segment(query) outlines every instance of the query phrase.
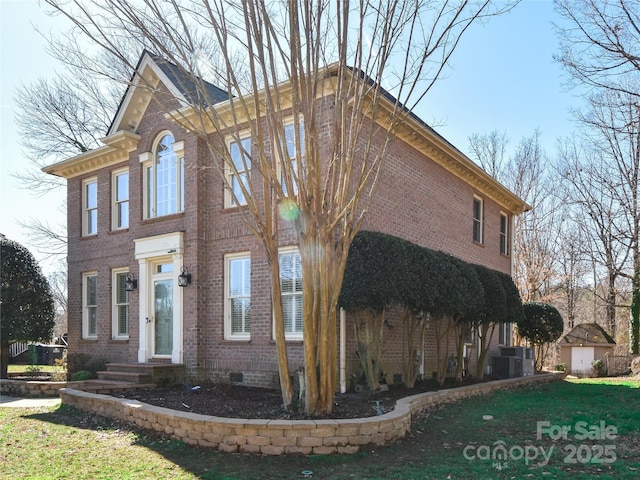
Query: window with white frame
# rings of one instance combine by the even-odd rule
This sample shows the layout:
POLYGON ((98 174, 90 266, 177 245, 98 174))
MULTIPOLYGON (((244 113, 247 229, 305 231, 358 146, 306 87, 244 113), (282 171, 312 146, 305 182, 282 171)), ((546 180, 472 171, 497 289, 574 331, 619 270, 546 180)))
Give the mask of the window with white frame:
POLYGON ((129 339, 129 293, 126 289, 126 281, 128 273, 128 269, 118 269, 113 271, 113 292, 112 323, 112 335, 114 339, 129 339))
POLYGON ((82 188, 82 206, 83 210, 82 223, 82 232, 83 236, 96 235, 98 230, 98 214, 97 205, 98 201, 97 194, 97 178, 92 178, 83 181, 82 188))
POLYGON ((230 254, 225 256, 225 335, 226 339, 247 340, 250 338, 251 289, 251 262, 250 253, 242 253, 230 254))
POLYGON ((285 167, 282 160, 279 165, 281 171, 280 176, 282 186, 285 196, 289 187, 287 187, 284 173, 284 169, 287 168, 293 187, 292 191, 295 196, 298 192, 298 188, 303 178, 303 168, 305 159, 304 132, 302 121, 298 123, 298 149, 296 149, 296 124, 293 122, 284 126, 284 143, 282 151, 286 158, 287 166, 285 167))
POLYGON ((511 334, 511 323, 505 322, 501 322, 499 325, 499 339, 498 341, 499 345, 510 346, 511 334))
POLYGON ((483 200, 478 197, 474 197, 473 202, 473 241, 479 243, 483 243, 483 200))
POLYGON ((83 338, 88 339, 92 339, 97 338, 97 274, 94 272, 88 272, 83 275, 83 338))
POLYGON ((229 165, 226 170, 228 186, 225 190, 225 208, 229 208, 246 205, 247 201, 245 195, 245 191, 249 193, 249 184, 251 165, 251 137, 240 138, 240 141, 231 140, 228 145, 231 162, 233 166, 229 165))
POLYGON ((500 253, 503 255, 509 255, 509 216, 504 213, 500 213, 500 253))
POLYGON ((119 170, 113 172, 112 177, 112 229, 114 230, 125 229, 129 227, 129 171, 128 168, 119 170))
POLYGON ((143 165, 144 174, 143 178, 145 194, 144 198, 145 218, 154 218, 184 212, 184 175, 185 171, 184 150, 184 142, 176 142, 171 133, 165 132, 159 136, 153 152, 146 152, 140 155, 140 160, 143 165))
POLYGON ((299 250, 296 248, 281 249, 279 257, 280 281, 282 300, 284 327, 286 338, 292 340, 301 340, 303 333, 302 310, 303 299, 302 284, 302 274, 299 250))

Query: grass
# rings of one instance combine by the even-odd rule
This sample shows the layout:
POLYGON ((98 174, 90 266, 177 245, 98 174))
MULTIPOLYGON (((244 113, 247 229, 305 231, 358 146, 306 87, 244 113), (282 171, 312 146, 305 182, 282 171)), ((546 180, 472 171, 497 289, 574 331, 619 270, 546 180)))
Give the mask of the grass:
POLYGON ((159 438, 107 419, 92 416, 66 406, 50 410, 23 410, 0 407, 0 462, 7 478, 39 479, 62 478, 95 479, 161 478, 172 479, 291 479, 304 478, 302 471, 312 471, 314 479, 419 479, 584 478, 640 478, 640 414, 640 382, 590 379, 567 381, 469 399, 435 409, 415 420, 410 435, 402 443, 382 448, 367 448, 356 455, 264 457, 220 453, 216 451, 189 447, 180 442, 159 438), (540 454, 534 459, 518 458, 527 450, 531 456, 542 448, 551 455, 546 463, 540 454), (569 428, 565 439, 552 440, 549 435, 569 428), (506 455, 491 459, 492 454, 505 451, 506 455), (614 430, 618 433, 615 438, 604 438, 614 430), (483 415, 491 415, 493 420, 483 420, 483 415))
POLYGON ((21 365, 11 364, 7 366, 8 373, 20 373, 32 371, 47 372, 55 372, 62 371, 63 367, 55 365, 21 365))

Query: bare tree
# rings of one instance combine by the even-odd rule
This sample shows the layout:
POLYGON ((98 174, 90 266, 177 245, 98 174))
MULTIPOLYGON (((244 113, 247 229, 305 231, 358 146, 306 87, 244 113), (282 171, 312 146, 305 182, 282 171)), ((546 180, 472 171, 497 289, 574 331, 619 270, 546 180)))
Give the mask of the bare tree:
POLYGON ((507 156, 507 148, 510 140, 507 136, 506 132, 500 132, 494 130, 487 134, 472 134, 469 138, 469 143, 471 150, 471 157, 490 175, 494 178, 499 180, 508 178, 510 174, 509 170, 510 166, 510 162, 507 156))
POLYGON ((560 53, 554 57, 564 66, 574 85, 586 86, 598 89, 602 88, 638 97, 640 93, 621 80, 629 74, 637 75, 640 71, 640 4, 635 0, 555 0, 556 10, 568 23, 556 26, 561 42, 560 53))
MULTIPOLYGON (((631 126, 637 124, 637 106, 640 93, 638 78, 640 74, 640 4, 633 0, 556 0, 557 11, 568 21, 568 26, 558 28, 561 41, 561 53, 555 57, 565 68, 573 84, 595 89, 591 101, 596 118, 583 117, 584 124, 592 124, 602 134, 605 148, 609 148, 610 159, 616 163, 619 152, 615 146, 622 134, 629 141, 634 132, 619 130, 625 125, 617 115, 627 115, 629 108, 633 111, 627 125, 631 126), (597 103, 612 106, 616 104, 623 106, 619 113, 610 108, 607 112, 596 107, 597 103), (604 131, 608 126, 608 134, 604 131)), ((636 234, 632 248, 633 256, 631 316, 630 327, 630 349, 632 353, 640 353, 640 254, 637 244, 637 219, 632 215, 627 220, 636 234)), ((633 195, 627 206, 637 202, 637 185, 633 195)), ((637 149, 628 160, 634 163, 633 156, 637 155, 637 149)), ((624 183, 636 180, 628 177, 624 183)), ((633 169, 628 175, 636 175, 633 169)))
POLYGON ((587 237, 589 227, 573 217, 573 215, 581 217, 581 212, 577 214, 569 208, 563 208, 562 213, 564 220, 560 231, 559 244, 559 257, 558 261, 559 273, 559 289, 562 294, 565 308, 561 308, 564 312, 563 318, 567 320, 565 326, 567 330, 572 330, 577 323, 577 319, 581 316, 580 306, 583 302, 586 282, 590 269, 589 255, 587 237))
POLYGON ((603 300, 607 306, 606 326, 614 336, 616 329, 616 300, 617 282, 628 263, 631 252, 629 245, 619 233, 625 218, 623 208, 612 189, 613 185, 620 178, 611 169, 608 161, 600 155, 587 138, 582 139, 590 143, 583 143, 575 137, 559 145, 559 154, 562 162, 561 173, 568 187, 562 190, 567 193, 567 202, 574 206, 575 223, 574 228, 584 232, 587 243, 587 253, 593 266, 594 277, 594 295, 598 296, 602 288, 606 286, 603 300), (602 271, 604 278, 600 277, 602 271))
MULTIPOLYGON (((581 199, 580 204, 594 227, 593 231, 598 235, 600 259, 599 264, 606 268, 608 279, 607 311, 609 328, 615 334, 616 296, 616 280, 621 276, 631 279, 634 293, 631 306, 633 319, 637 319, 637 312, 633 310, 638 306, 638 273, 640 269, 640 254, 638 242, 640 231, 640 206, 638 195, 640 176, 640 115, 634 95, 608 91, 590 95, 590 109, 586 112, 577 114, 584 129, 581 141, 584 146, 579 152, 576 146, 565 150, 564 157, 568 160, 567 178, 571 178, 574 185, 574 195, 581 199)), ((637 322, 631 321, 631 351, 637 350, 638 336, 637 322)))
MULTIPOLYGON (((280 293, 279 238, 281 212, 296 233, 300 251, 303 285, 303 320, 305 371, 305 409, 309 414, 330 412, 336 384, 336 307, 350 242, 360 228, 372 195, 389 140, 404 126, 414 105, 422 99, 439 76, 463 34, 472 23, 511 8, 514 3, 468 2, 323 2, 282 2, 210 0, 161 2, 156 0, 133 1, 107 0, 96 5, 91 2, 46 0, 47 4, 71 20, 78 34, 134 69, 118 50, 118 39, 123 36, 139 37, 156 54, 180 68, 181 76, 194 88, 190 105, 176 110, 174 99, 154 96, 172 119, 207 143, 214 167, 236 201, 247 204, 241 212, 263 246, 270 264, 277 354, 284 404, 290 404, 292 393, 288 369, 280 293), (241 145, 241 132, 250 132, 251 144, 242 147, 241 162, 235 164, 223 140, 229 134, 241 145), (230 93, 227 101, 219 105, 209 95, 207 79, 230 93), (329 127, 332 141, 320 145, 318 130, 329 127), (204 46, 213 42, 218 46, 213 55, 204 46), (293 134, 285 129, 288 119, 293 119, 293 134)), ((102 72, 100 63, 88 67, 91 71, 102 72)), ((151 84, 146 83, 150 93, 155 94, 151 84)))

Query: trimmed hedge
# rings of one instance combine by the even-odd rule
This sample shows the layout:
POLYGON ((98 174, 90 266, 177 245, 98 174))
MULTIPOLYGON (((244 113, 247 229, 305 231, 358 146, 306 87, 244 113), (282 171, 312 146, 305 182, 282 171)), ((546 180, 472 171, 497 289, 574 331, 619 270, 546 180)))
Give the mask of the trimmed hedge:
POLYGON ((338 306, 350 312, 366 308, 380 311, 387 305, 401 305, 416 311, 428 312, 435 316, 449 315, 457 320, 477 323, 488 322, 519 322, 522 317, 522 303, 516 287, 509 275, 478 265, 468 263, 445 253, 418 246, 405 240, 378 232, 360 231, 351 244, 338 306))

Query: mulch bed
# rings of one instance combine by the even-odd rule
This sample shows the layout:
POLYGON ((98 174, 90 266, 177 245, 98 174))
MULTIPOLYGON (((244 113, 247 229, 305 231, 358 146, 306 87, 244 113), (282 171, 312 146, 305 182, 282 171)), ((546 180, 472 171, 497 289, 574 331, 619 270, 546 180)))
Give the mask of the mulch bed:
MULTIPOLYGON (((151 389, 130 390, 120 397, 141 401, 145 403, 180 411, 230 418, 263 419, 306 419, 311 418, 304 415, 302 406, 295 399, 290 409, 284 410, 280 391, 268 389, 225 384, 202 384, 194 391, 183 385, 151 389)), ((393 409, 397 400, 407 396, 448 387, 461 386, 462 384, 451 384, 441 388, 435 381, 417 382, 415 389, 408 389, 401 385, 389 385, 388 390, 369 393, 351 393, 337 394, 334 398, 332 414, 313 418, 341 419, 369 417, 389 412, 393 409)))

